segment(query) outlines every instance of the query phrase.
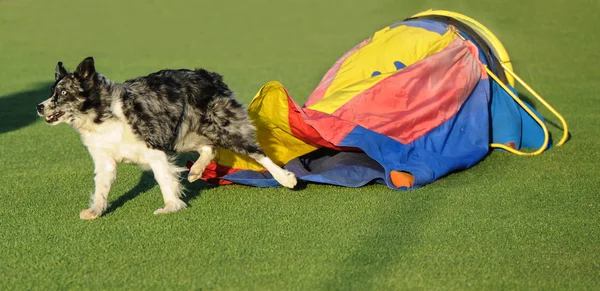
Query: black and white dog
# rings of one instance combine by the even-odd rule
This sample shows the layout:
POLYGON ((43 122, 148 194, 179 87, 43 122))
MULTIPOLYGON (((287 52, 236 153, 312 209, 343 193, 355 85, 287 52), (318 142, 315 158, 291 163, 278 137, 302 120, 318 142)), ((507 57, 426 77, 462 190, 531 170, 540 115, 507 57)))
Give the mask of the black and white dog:
POLYGON ((188 181, 193 182, 200 178, 206 166, 214 158, 217 147, 226 148, 236 153, 249 156, 266 168, 281 185, 292 189, 297 182, 294 174, 283 169, 266 156, 255 140, 255 129, 251 124, 243 106, 234 99, 233 93, 223 81, 219 74, 200 69, 194 70, 162 70, 143 77, 139 77, 120 83, 113 82, 96 72, 93 57, 88 57, 81 62, 73 73, 69 73, 59 61, 55 70, 55 82, 51 89, 51 97, 37 105, 37 111, 50 126, 64 122, 76 128, 95 163, 95 189, 88 209, 81 211, 80 219, 95 219, 102 215, 107 205, 107 197, 116 175, 117 162, 133 162, 148 170, 152 170, 162 192, 165 206, 153 213, 162 214, 179 211, 187 206, 181 199, 179 174, 183 169, 175 165, 167 152, 198 152, 200 156, 188 173, 188 181))

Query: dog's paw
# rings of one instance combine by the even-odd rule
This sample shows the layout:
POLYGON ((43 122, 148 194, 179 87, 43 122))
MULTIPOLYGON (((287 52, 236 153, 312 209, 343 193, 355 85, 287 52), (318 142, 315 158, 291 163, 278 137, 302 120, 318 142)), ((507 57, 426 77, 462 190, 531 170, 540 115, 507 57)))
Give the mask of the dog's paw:
POLYGON ((80 212, 80 219, 87 220, 93 220, 98 218, 101 216, 101 212, 95 210, 91 208, 87 209, 85 209, 80 212))
POLYGON ((202 177, 202 173, 198 174, 190 172, 188 175, 187 180, 191 183, 192 183, 198 180, 202 177))
POLYGON ((157 209, 154 213, 156 215, 162 214, 166 214, 176 212, 187 207, 187 206, 184 201, 177 199, 179 200, 174 201, 170 201, 166 203, 164 208, 157 209))
POLYGON ((201 165, 203 164, 200 162, 196 162, 191 168, 189 171, 188 176, 187 178, 190 183, 192 183, 200 179, 201 178, 205 168, 206 167, 201 165))
POLYGON ((293 188, 297 185, 297 180, 295 174, 286 170, 283 170, 282 174, 277 176, 276 179, 282 186, 289 188, 293 188))

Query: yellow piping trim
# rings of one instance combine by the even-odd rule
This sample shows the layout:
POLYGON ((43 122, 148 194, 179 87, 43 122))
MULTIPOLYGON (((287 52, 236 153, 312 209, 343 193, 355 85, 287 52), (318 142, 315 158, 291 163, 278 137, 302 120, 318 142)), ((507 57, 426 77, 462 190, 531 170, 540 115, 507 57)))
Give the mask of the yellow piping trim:
MULTIPOLYGON (((535 151, 530 153, 519 151, 502 144, 493 143, 489 146, 493 148, 500 148, 512 153, 519 155, 535 156, 541 154, 547 148, 549 140, 549 134, 546 126, 519 98, 510 90, 507 87, 487 66, 484 66, 488 74, 527 112, 540 126, 544 132, 544 141, 542 147, 535 151)), ((508 67, 501 63, 503 68, 532 94, 536 97, 536 99, 540 102, 556 116, 561 122, 563 126, 563 131, 564 131, 562 139, 557 144, 557 146, 562 146, 568 138, 568 127, 566 122, 562 115, 560 114, 536 92, 515 73, 508 67)), ((451 28, 462 40, 466 40, 455 28, 451 27, 451 28)))
MULTIPOLYGON (((512 65, 507 51, 496 35, 481 23, 465 15, 455 12, 443 10, 433 10, 431 9, 414 15, 411 17, 415 17, 431 15, 445 16, 453 18, 458 20, 468 25, 476 31, 491 45, 495 52, 497 57, 500 61, 503 64, 511 70, 512 70, 512 65)), ((511 76, 507 76, 507 79, 510 85, 514 87, 514 80, 511 76)))
MULTIPOLYGON (((544 142, 541 148, 534 152, 528 153, 516 150, 506 146, 506 145, 493 143, 489 146, 493 148, 500 148, 518 155, 540 155, 547 147, 549 139, 549 134, 546 126, 519 98, 510 90, 506 86, 487 66, 484 66, 487 72, 522 108, 540 125, 544 132, 544 142)), ((560 120, 563 127, 563 135, 561 139, 557 144, 557 146, 562 146, 568 138, 568 126, 563 116, 559 113, 547 102, 532 88, 515 73, 512 69, 501 62, 503 69, 513 77, 534 96, 541 103, 549 110, 560 120)), ((461 39, 466 40, 455 28, 454 31, 461 39)))
POLYGON ((563 127, 563 135, 561 139, 557 144, 557 146, 561 146, 565 143, 568 138, 568 126, 566 121, 563 116, 559 113, 547 102, 535 91, 526 83, 515 73, 511 70, 502 64, 503 68, 511 75, 524 87, 533 95, 535 96, 537 100, 541 103, 550 111, 560 120, 563 127))
POLYGON ((485 67, 486 71, 512 98, 542 127, 544 134, 544 140, 543 144, 539 149, 534 152, 524 152, 514 149, 502 144, 492 143, 490 146, 493 148, 500 148, 517 155, 526 156, 535 156, 540 154, 545 151, 548 145, 549 139, 549 134, 547 128, 543 122, 532 111, 509 89, 507 87, 486 65, 485 67))

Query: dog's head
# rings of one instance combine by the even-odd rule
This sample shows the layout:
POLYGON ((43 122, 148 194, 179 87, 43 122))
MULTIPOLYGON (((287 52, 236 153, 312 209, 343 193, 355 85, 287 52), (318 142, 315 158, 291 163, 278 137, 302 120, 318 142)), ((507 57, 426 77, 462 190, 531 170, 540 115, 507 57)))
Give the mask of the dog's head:
POLYGON ((63 66, 62 62, 58 62, 55 69, 55 82, 51 88, 50 98, 37 105, 37 109, 38 115, 45 118, 46 124, 55 125, 63 122, 72 123, 77 113, 83 111, 87 102, 89 104, 89 99, 97 81, 97 74, 95 69, 94 60, 91 56, 82 61, 74 72, 68 72, 63 66))

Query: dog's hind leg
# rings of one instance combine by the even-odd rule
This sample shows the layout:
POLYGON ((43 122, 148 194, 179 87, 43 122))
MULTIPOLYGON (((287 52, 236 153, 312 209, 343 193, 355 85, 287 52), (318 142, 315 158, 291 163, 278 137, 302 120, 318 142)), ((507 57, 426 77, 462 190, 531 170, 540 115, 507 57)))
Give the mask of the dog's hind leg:
POLYGON ((201 178, 204 170, 207 165, 214 159, 216 151, 216 146, 212 145, 202 145, 198 151, 200 156, 190 169, 188 176, 188 182, 192 183, 201 178))
POLYGON ((289 188, 293 188, 297 185, 297 180, 294 174, 280 167, 276 164, 267 156, 262 152, 252 153, 248 155, 255 160, 269 171, 273 176, 275 180, 283 186, 289 188))
POLYGON ((149 165, 152 170, 161 190, 165 206, 155 211, 154 214, 164 214, 178 211, 188 206, 180 199, 181 195, 181 189, 179 179, 179 173, 183 170, 172 163, 164 152, 157 150, 150 150, 146 157, 149 165))
POLYGON ((295 175, 275 164, 264 152, 256 142, 255 135, 256 128, 251 123, 246 112, 238 102, 229 97, 216 98, 207 105, 206 118, 207 122, 204 129, 201 133, 219 146, 230 150, 238 154, 249 156, 255 160, 269 171, 273 175, 274 179, 282 185, 289 188, 294 188, 297 183, 295 175))
POLYGON ((296 178, 294 174, 282 168, 273 162, 253 140, 253 135, 249 135, 241 139, 230 139, 230 141, 236 141, 225 147, 236 153, 249 156, 255 160, 270 172, 275 180, 283 186, 289 188, 293 188, 296 186, 297 182, 296 178))
POLYGON ((80 214, 80 218, 86 220, 91 220, 100 217, 105 210, 107 205, 107 198, 111 188, 112 184, 116 178, 117 169, 116 162, 112 156, 101 150, 91 149, 89 151, 93 159, 95 168, 94 172, 95 190, 93 195, 92 195, 89 208, 81 211, 80 214))

